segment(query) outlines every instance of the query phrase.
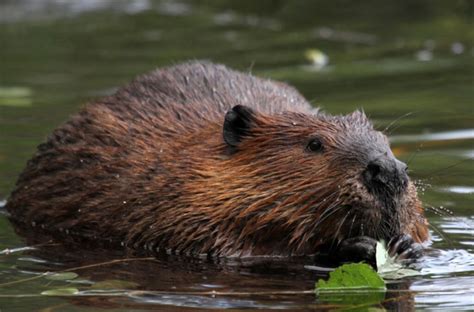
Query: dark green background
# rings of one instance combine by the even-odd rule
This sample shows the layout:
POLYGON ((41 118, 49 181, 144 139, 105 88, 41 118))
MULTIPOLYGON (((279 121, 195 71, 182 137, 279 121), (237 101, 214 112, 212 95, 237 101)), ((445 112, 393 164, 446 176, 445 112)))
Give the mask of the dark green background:
MULTIPOLYGON (((473 154, 474 121, 473 60, 474 54, 473 1, 414 0, 392 1, 221 1, 150 1, 144 0, 80 1, 2 0, 0 8, 0 200, 7 197, 26 161, 49 132, 87 101, 111 92, 137 75, 157 67, 192 59, 207 59, 262 76, 278 79, 294 85, 315 105, 333 113, 346 113, 362 107, 380 129, 407 113, 411 114, 397 121, 391 131, 395 153, 409 163, 412 177, 420 184, 420 195, 427 206, 445 207, 453 211, 453 217, 428 213, 430 220, 445 237, 436 239, 435 246, 446 249, 456 248, 472 252, 474 169, 472 160, 473 154), (316 49, 329 56, 329 64, 320 70, 313 69, 305 54, 316 49), (450 139, 437 139, 433 134, 447 131, 450 139), (419 55, 430 55, 429 61, 421 61, 419 55)), ((22 243, 3 219, 0 239, 2 247, 17 247, 22 243)), ((14 277, 22 275, 13 269, 9 274, 14 277)), ((13 258, 4 263, 13 265, 18 259, 13 258)), ((25 292, 26 288, 18 287, 17 293, 25 292)), ((468 258, 467 265, 472 267, 472 259, 468 258)))

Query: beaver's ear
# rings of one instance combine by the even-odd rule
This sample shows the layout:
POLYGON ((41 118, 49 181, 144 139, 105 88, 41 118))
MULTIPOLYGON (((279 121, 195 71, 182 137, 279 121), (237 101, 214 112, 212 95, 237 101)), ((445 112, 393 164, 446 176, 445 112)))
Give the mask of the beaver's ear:
POLYGON ((246 106, 240 105, 236 105, 230 110, 226 113, 223 128, 223 137, 225 142, 230 146, 235 147, 241 142, 243 137, 249 134, 250 129, 255 120, 255 112, 250 108, 246 106))

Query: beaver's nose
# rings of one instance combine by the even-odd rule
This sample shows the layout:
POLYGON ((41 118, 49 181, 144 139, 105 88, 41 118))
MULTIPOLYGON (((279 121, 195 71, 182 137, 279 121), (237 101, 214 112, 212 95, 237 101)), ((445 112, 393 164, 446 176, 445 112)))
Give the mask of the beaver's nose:
POLYGON ((400 194, 406 189, 408 182, 407 169, 407 165, 393 157, 386 155, 373 158, 368 164, 363 174, 364 183, 370 192, 377 194, 381 193, 400 194))

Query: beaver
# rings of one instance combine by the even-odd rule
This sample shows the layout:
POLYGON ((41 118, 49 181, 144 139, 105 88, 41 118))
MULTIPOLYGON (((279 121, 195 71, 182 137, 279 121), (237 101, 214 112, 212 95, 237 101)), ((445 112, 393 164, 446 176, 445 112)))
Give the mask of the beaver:
POLYGON ((359 110, 347 115, 330 115, 315 108, 292 87, 283 83, 259 78, 207 62, 195 61, 156 70, 137 78, 111 95, 91 102, 52 133, 28 162, 6 204, 12 221, 62 237, 77 237, 91 241, 106 241, 113 245, 154 252, 165 251, 180 254, 219 257, 275 256, 284 257, 312 255, 329 251, 342 259, 354 261, 372 254, 376 240, 393 241, 400 254, 429 238, 426 219, 414 185, 407 176, 407 166, 395 158, 385 135, 375 129, 364 113, 359 110))

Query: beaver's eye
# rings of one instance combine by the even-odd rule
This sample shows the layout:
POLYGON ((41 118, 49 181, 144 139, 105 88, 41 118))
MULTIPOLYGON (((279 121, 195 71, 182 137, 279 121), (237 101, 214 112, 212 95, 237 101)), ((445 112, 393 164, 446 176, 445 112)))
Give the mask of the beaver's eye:
POLYGON ((320 152, 323 150, 323 146, 321 140, 317 138, 314 138, 308 143, 307 148, 309 151, 314 152, 320 152))

